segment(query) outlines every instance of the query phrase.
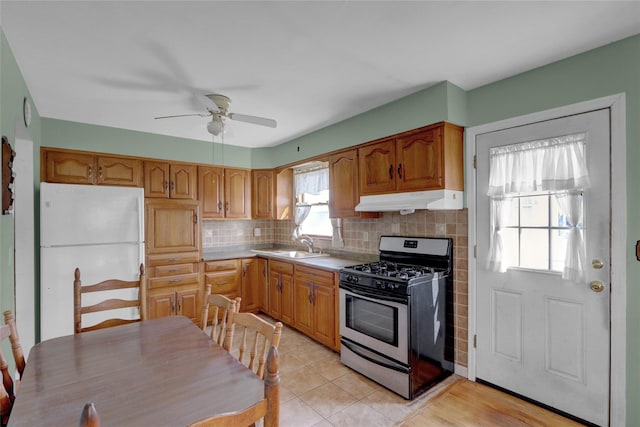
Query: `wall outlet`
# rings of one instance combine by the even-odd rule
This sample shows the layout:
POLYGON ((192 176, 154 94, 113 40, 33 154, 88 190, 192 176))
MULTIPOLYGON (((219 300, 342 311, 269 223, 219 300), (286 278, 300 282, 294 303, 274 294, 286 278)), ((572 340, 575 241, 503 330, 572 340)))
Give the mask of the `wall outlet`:
POLYGON ((260 237, 261 235, 261 228, 254 228, 254 237, 260 237))
POLYGON ((363 232, 362 235, 362 239, 364 242, 368 242, 369 239, 368 232, 363 232))
POLYGON ((205 232, 205 237, 208 238, 213 238, 214 234, 213 230, 211 229, 206 229, 205 232))
POLYGON ((391 228, 392 233, 399 233, 400 231, 400 224, 398 223, 392 223, 391 228))

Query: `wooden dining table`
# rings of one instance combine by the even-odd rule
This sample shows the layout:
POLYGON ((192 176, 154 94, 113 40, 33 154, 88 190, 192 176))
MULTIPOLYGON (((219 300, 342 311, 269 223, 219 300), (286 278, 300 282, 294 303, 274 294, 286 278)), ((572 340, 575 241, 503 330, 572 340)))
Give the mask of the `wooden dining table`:
POLYGON ((83 406, 88 402, 94 402, 103 426, 187 426, 192 423, 215 415, 244 410, 264 398, 264 382, 213 341, 186 317, 172 316, 47 340, 34 346, 29 355, 24 373, 9 421, 9 426, 77 426, 83 406))

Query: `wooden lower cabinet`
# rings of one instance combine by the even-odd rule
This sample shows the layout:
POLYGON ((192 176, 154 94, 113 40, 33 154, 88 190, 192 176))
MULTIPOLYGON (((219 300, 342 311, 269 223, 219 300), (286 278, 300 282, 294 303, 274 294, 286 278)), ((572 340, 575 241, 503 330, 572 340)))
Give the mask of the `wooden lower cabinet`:
POLYGON ((241 265, 242 277, 240 285, 241 304, 240 311, 245 312, 258 312, 261 304, 261 297, 264 279, 264 275, 261 260, 257 258, 247 258, 241 260, 241 265))
POLYGON ((337 313, 337 306, 334 273, 323 270, 297 265, 295 269, 294 290, 294 325, 297 329, 331 348, 337 349, 337 335, 336 331, 337 313))
POLYGON ((148 313, 148 318, 155 318, 176 315, 182 315, 187 317, 195 323, 199 323, 200 319, 202 294, 200 290, 200 273, 198 260, 199 256, 198 252, 186 253, 155 255, 148 255, 147 259, 148 313))
POLYGON ((269 307, 268 314, 275 318, 293 326, 294 313, 293 312, 293 264, 285 262, 269 260, 269 284, 268 288, 269 294, 269 307))
MULTIPOLYGON (((239 296, 239 286, 241 279, 240 260, 236 259, 227 259, 229 260, 208 261, 204 262, 204 287, 211 284, 212 290, 212 294, 220 294, 232 299, 234 299, 239 296)), ((214 312, 210 309, 209 314, 208 322, 211 322, 214 312)))

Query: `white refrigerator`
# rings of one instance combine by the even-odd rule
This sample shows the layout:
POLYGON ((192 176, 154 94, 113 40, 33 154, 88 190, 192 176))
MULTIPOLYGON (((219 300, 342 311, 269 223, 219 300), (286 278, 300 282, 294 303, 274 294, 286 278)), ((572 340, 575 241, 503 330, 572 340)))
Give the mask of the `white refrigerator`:
MULTIPOLYGON (((139 265, 144 262, 144 192, 142 188, 40 183, 40 227, 41 263, 40 279, 41 293, 40 309, 41 317, 41 341, 74 333, 73 294, 74 270, 80 267, 82 284, 93 284, 108 279, 137 280, 139 276, 139 265)), ((102 320, 99 316, 112 317, 100 312, 90 323, 102 320)))

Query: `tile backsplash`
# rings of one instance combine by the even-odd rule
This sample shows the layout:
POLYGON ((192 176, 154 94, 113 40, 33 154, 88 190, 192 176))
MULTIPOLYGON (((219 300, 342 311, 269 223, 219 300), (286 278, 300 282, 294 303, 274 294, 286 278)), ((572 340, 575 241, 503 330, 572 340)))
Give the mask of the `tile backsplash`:
MULTIPOLYGON (((386 212, 380 218, 370 219, 344 219, 342 232, 344 247, 332 248, 331 240, 316 239, 316 246, 328 250, 336 250, 364 254, 377 254, 380 235, 398 235, 424 237, 451 237, 454 242, 454 299, 456 364, 467 366, 468 312, 468 230, 467 209, 439 211, 420 210, 411 215, 401 215, 396 212, 386 212)), ((294 245, 291 236, 294 226, 294 221, 258 220, 210 220, 203 223, 203 248, 219 248, 227 246, 252 246, 270 244, 294 245)))

